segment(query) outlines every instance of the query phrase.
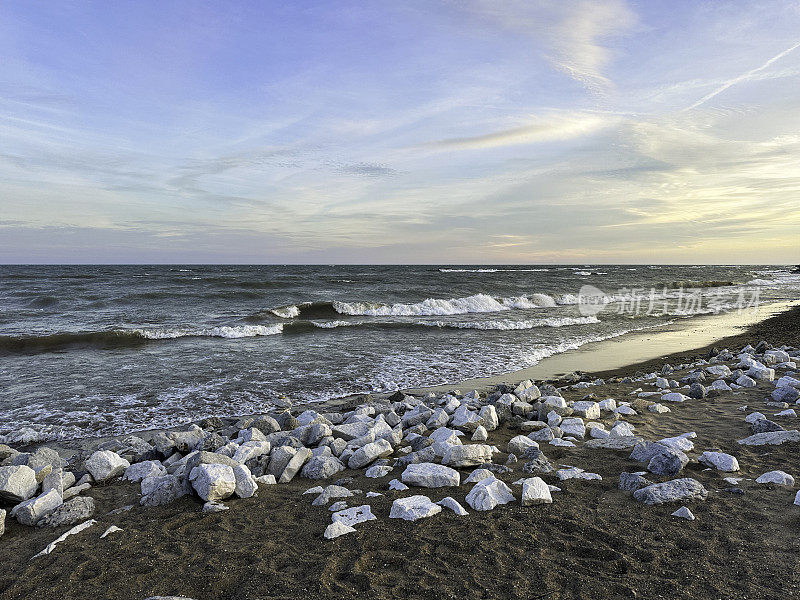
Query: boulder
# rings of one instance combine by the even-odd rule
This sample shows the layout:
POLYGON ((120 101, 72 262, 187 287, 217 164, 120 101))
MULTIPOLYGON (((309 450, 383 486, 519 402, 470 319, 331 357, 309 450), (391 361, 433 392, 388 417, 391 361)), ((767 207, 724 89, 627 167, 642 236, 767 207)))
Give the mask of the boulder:
POLYGON ((36 493, 37 487, 36 474, 33 469, 25 465, 8 466, 0 467, 0 499, 17 504, 30 498, 36 493))
POLYGON ((771 396, 775 402, 795 403, 800 397, 800 391, 799 391, 793 387, 787 386, 780 386, 771 392, 771 396))
POLYGON ((141 487, 142 497, 139 502, 143 506, 159 506, 168 504, 185 495, 187 491, 180 478, 173 475, 168 474, 150 477, 141 480, 141 487))
POLYGON ((494 477, 491 477, 478 482, 466 496, 465 500, 474 510, 483 511, 491 510, 499 505, 506 504, 514 501, 515 499, 511 490, 506 484, 494 477))
POLYGON ((95 502, 93 498, 89 497, 77 497, 63 503, 50 513, 36 522, 37 526, 42 527, 50 527, 73 526, 88 519, 94 514, 95 508, 95 502))
MULTIPOLYGON (((539 446, 537 442, 526 436, 521 435, 517 435, 510 440, 507 445, 506 450, 509 454, 521 455, 530 447, 538 448, 539 446)), ((491 456, 490 454, 489 460, 491 460, 491 456)), ((487 460, 482 462, 488 462, 487 460)))
POLYGON ((705 500, 708 494, 707 490, 697 480, 690 478, 683 478, 660 483, 654 484, 635 491, 633 495, 635 499, 648 505, 656 505, 671 502, 689 500, 705 500))
POLYGON ((393 471, 393 467, 388 465, 374 465, 366 470, 365 475, 368 478, 376 479, 384 477, 388 475, 393 471))
POLYGON ((296 449, 290 446, 280 446, 273 449, 270 455, 270 461, 267 469, 269 474, 272 474, 277 480, 282 474, 288 463, 297 451, 296 449))
POLYGON ((235 481, 235 487, 234 494, 240 498, 249 498, 255 495, 258 488, 256 483, 248 467, 244 465, 237 465, 233 470, 235 481))
POLYGON ((573 413, 578 417, 591 420, 600 418, 600 406, 597 402, 584 400, 573 403, 572 407, 573 413))
POLYGON ((220 464, 203 464, 191 470, 189 478, 193 487, 200 498, 207 502, 215 502, 226 499, 235 493, 236 485, 236 478, 232 467, 220 464))
POLYGON ((479 417, 483 423, 482 427, 483 427, 488 431, 494 431, 499 425, 499 419, 495 407, 491 405, 487 405, 482 407, 478 414, 479 417))
POLYGON ((286 466, 278 479, 278 483, 289 483, 301 469, 306 462, 312 458, 312 452, 309 448, 302 447, 297 450, 287 463, 286 466))
POLYGON ((675 517, 682 518, 688 520, 695 520, 695 517, 691 511, 686 507, 684 506, 670 514, 675 517))
POLYGON ((793 486, 796 480, 790 475, 780 470, 775 470, 763 474, 756 479, 756 483, 763 484, 771 483, 773 484, 793 486))
MULTIPOLYGON (((236 449, 232 457, 232 461, 243 464, 250 460, 258 458, 269 454, 271 449, 271 443, 267 441, 252 440, 244 443, 236 449)), ((236 466, 225 462, 217 464, 229 464, 229 466, 236 466)))
POLYGON ((488 438, 488 431, 484 426, 480 425, 476 429, 471 437, 471 441, 478 442, 485 442, 488 438))
POLYGON ((33 526, 41 519, 55 510, 64 503, 60 494, 55 490, 51 490, 34 498, 29 499, 14 507, 11 512, 18 522, 24 525, 33 526))
POLYGON ((327 539, 334 539, 342 535, 355 532, 356 530, 352 527, 340 521, 336 521, 327 526, 323 536, 327 539))
POLYGON ((583 420, 579 417, 570 417, 562 419, 560 426, 564 436, 572 436, 579 439, 583 439, 586 431, 583 420))
POLYGON ((355 494, 343 486, 335 485, 330 485, 325 487, 321 493, 316 497, 312 503, 313 506, 323 506, 328 504, 331 500, 341 498, 351 497, 355 494))
POLYGON ((470 444, 468 445, 458 445, 450 446, 445 452, 442 461, 443 465, 448 465, 454 467, 466 467, 479 465, 487 462, 491 462, 492 456, 492 446, 481 444, 470 444))
POLYGON ((344 464, 338 458, 331 456, 313 456, 303 467, 300 473, 300 477, 316 480, 323 479, 327 479, 339 472, 345 469, 344 464))
POLYGON ((584 471, 583 469, 576 467, 570 467, 557 470, 556 474, 561 482, 570 479, 595 480, 602 481, 602 477, 598 474, 584 471))
POLYGON ((744 439, 738 440, 738 444, 751 446, 766 445, 779 445, 788 442, 795 442, 800 441, 800 431, 796 430, 790 430, 788 431, 773 431, 761 433, 757 433, 744 439))
POLYGON ((460 483, 460 474, 456 470, 446 466, 433 463, 418 463, 408 465, 401 475, 402 482, 409 485, 432 488, 440 487, 453 486, 457 487, 460 483))
POLYGON ((737 459, 733 456, 729 454, 721 452, 714 452, 706 451, 700 456, 699 461, 703 464, 713 467, 722 472, 734 472, 739 470, 739 465, 737 459))
POLYGON ((638 473, 634 473, 622 472, 620 475, 618 488, 622 490, 633 492, 647 486, 652 485, 652 482, 643 477, 644 472, 638 473))
POLYGON ((332 515, 332 522, 340 522, 351 527, 357 524, 368 521, 377 519, 371 511, 370 505, 363 505, 334 512, 332 515))
POLYGON ((430 517, 441 512, 442 508, 441 506, 431 501, 427 496, 421 495, 415 495, 404 498, 394 500, 390 512, 389 518, 398 518, 410 521, 415 521, 423 518, 430 517))
POLYGON ((148 477, 166 475, 167 471, 160 461, 154 460, 156 461, 146 461, 134 464, 127 468, 122 479, 137 483, 148 477))
POLYGON ((634 447, 643 441, 641 437, 635 436, 626 436, 616 437, 612 435, 608 438, 602 439, 591 439, 584 443, 584 447, 595 449, 622 450, 626 450, 634 447))
POLYGON ((532 477, 524 480, 522 486, 522 506, 528 506, 553 503, 549 487, 540 477, 532 477))
POLYGON ((673 448, 668 447, 664 447, 665 449, 653 455, 647 466, 647 470, 657 475, 668 476, 673 476, 680 472, 688 463, 688 456, 682 452, 673 448))
POLYGON ((379 458, 390 456, 393 451, 391 444, 386 440, 382 439, 365 445, 357 450, 350 458, 348 462, 348 467, 352 469, 359 469, 369 464, 379 458))
POLYGON ((453 498, 449 496, 437 502, 436 504, 449 509, 459 516, 467 516, 468 512, 464 509, 462 505, 453 498))
POLYGON ((553 472, 554 469, 544 454, 540 451, 536 450, 534 455, 533 452, 527 452, 525 458, 531 459, 523 465, 523 472, 533 474, 545 474, 553 472))
POLYGON ((107 450, 100 450, 93 453, 85 462, 86 468, 92 476, 98 482, 104 482, 120 476, 124 474, 127 468, 131 466, 129 462, 114 452, 107 450))

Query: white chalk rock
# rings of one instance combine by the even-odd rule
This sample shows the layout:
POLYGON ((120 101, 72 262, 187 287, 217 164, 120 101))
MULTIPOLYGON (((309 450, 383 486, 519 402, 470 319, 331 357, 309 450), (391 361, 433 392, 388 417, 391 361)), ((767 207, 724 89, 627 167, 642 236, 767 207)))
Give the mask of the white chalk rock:
POLYGON ((393 467, 386 465, 376 465, 366 469, 365 476, 369 478, 375 478, 375 479, 384 477, 391 473, 393 467))
POLYGON ((124 530, 114 525, 111 525, 111 526, 107 528, 103 534, 99 537, 102 539, 106 538, 110 534, 123 531, 124 530))
POLYGON ((738 441, 739 444, 751 446, 766 445, 779 445, 786 442, 796 442, 800 441, 800 431, 796 430, 789 430, 787 431, 777 431, 758 433, 738 441))
POLYGON ((14 503, 18 503, 26 500, 30 498, 36 493, 37 485, 36 474, 34 470, 25 465, 16 465, 0 467, 0 499, 14 503))
POLYGON ((578 417, 563 418, 560 427, 565 437, 566 436, 572 436, 582 440, 585 435, 585 426, 583 420, 578 417))
POLYGON ((476 483, 483 480, 494 476, 490 470, 484 468, 480 468, 474 470, 463 483, 476 483))
POLYGON ((794 486, 795 480, 791 475, 779 470, 775 470, 763 474, 756 479, 756 483, 763 484, 771 483, 781 485, 794 486))
POLYGON ((493 476, 478 482, 468 494, 465 499, 468 505, 474 509, 480 511, 484 511, 491 510, 497 506, 502 504, 506 504, 515 500, 513 494, 507 485, 493 476))
POLYGON ((342 535, 355 532, 356 530, 352 527, 340 521, 336 521, 328 525, 324 533, 324 537, 327 539, 334 539, 342 535))
POLYGON ((77 534, 97 523, 93 518, 83 523, 72 528, 52 542, 40 552, 32 557, 32 560, 40 556, 47 555, 53 552, 58 544, 66 540, 69 536, 77 534))
POLYGON ((408 465, 401 476, 403 483, 416 486, 432 488, 450 486, 459 486, 460 482, 460 474, 456 470, 446 466, 433 463, 419 463, 408 465))
POLYGON ((124 474, 123 479, 133 482, 140 482, 146 478, 166 475, 167 471, 160 461, 154 460, 137 463, 132 465, 126 469, 124 474))
POLYGON ((600 418, 600 407, 598 403, 593 401, 578 401, 572 404, 573 414, 590 420, 600 418))
POLYGON ((675 517, 682 518, 688 520, 695 520, 695 517, 688 507, 684 506, 670 514, 675 517))
POLYGON ((553 503, 549 487, 540 477, 534 477, 523 480, 522 486, 522 506, 528 506, 553 503))
POLYGON ((362 505, 335 512, 332 515, 333 522, 341 522, 351 527, 360 523, 372 520, 377 520, 375 516, 371 511, 370 505, 362 505))
POLYGON ((661 401, 672 402, 679 403, 688 400, 688 397, 681 393, 677 392, 671 392, 661 396, 661 401))
POLYGON ((394 479, 389 482, 388 487, 390 490, 399 491, 404 491, 409 489, 409 487, 397 479, 394 479))
POLYGON ((53 489, 34 498, 29 499, 14 507, 11 512, 18 522, 24 525, 33 526, 43 517, 50 513, 63 504, 63 500, 61 496, 57 491, 53 489))
POLYGON ((199 496, 206 502, 215 502, 229 498, 235 492, 236 486, 236 478, 232 467, 220 464, 202 464, 192 469, 189 478, 193 487, 199 496))
POLYGON ((410 521, 414 521, 437 514, 443 510, 441 506, 431 501, 427 496, 421 495, 415 495, 409 497, 398 499, 393 502, 390 512, 389 518, 398 518, 410 521))
MULTIPOLYGON (((471 441, 478 442, 485 442, 488 438, 488 431, 483 425, 479 425, 476 429, 471 438, 471 441)), ((493 408, 492 406, 488 408, 493 408)))
POLYGON ((601 401, 598 404, 601 411, 606 412, 614 412, 617 408, 617 404, 615 399, 605 399, 601 401))
POLYGON ((462 505, 453 498, 448 496, 436 503, 441 506, 449 509, 459 516, 467 516, 468 512, 464 509, 462 505))
POLYGON ((258 489, 257 484, 251 473, 249 468, 245 465, 239 465, 233 467, 233 471, 235 479, 235 494, 240 498, 249 498, 255 495, 258 489))
POLYGON ((85 466, 96 482, 103 482, 124 474, 127 468, 131 466, 129 462, 114 452, 107 450, 101 450, 93 453, 85 462, 85 466))
POLYGON ((567 468, 556 470, 556 474, 561 481, 572 479, 593 480, 602 480, 602 478, 599 474, 587 472, 577 467, 571 467, 567 468))
POLYGON ((356 451, 350 458, 347 465, 351 469, 359 469, 369 464, 379 458, 389 457, 393 451, 391 444, 386 439, 381 439, 367 444, 356 451))
MULTIPOLYGON (((506 449, 507 453, 519 456, 523 454, 527 449, 533 447, 537 448, 539 447, 537 442, 524 435, 516 435, 508 443, 506 449)), ((491 461, 483 461, 487 463, 491 461)))
POLYGON ((741 387, 745 387, 747 388, 754 387, 757 385, 754 379, 743 374, 736 380, 736 384, 741 387))
POLYGON ((492 450, 491 446, 482 444, 469 444, 467 445, 457 445, 448 447, 442 459, 442 463, 454 467, 464 467, 473 466, 490 462, 492 458, 492 450))

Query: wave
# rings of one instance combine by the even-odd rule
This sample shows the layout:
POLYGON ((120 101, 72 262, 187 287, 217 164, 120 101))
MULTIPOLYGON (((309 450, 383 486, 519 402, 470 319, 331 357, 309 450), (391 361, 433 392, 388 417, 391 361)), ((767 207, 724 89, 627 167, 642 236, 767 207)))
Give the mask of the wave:
POLYGON ((359 315, 368 316, 439 316, 474 313, 484 313, 506 311, 515 308, 534 308, 538 306, 533 300, 524 297, 503 299, 497 299, 485 294, 478 294, 464 298, 442 299, 430 298, 414 304, 398 303, 389 305, 360 302, 351 303, 335 301, 332 306, 337 313, 355 316, 359 315))
POLYGON ((439 272, 446 273, 485 273, 508 272, 547 272, 550 270, 546 268, 516 269, 496 269, 492 268, 470 269, 463 269, 441 268, 440 267, 439 272))
POLYGON ((280 334, 283 330, 283 324, 275 324, 271 325, 218 326, 213 328, 199 329, 184 328, 164 329, 137 329, 132 331, 147 339, 151 340, 174 339, 188 337, 217 337, 230 339, 265 336, 280 334))
POLYGON ((470 322, 422 321, 415 323, 418 325, 445 328, 491 330, 524 330, 542 327, 559 327, 599 323, 601 321, 593 316, 588 317, 568 317, 513 321, 514 320, 502 320, 480 321, 470 322))
POLYGON ((729 281, 710 280, 698 281, 686 280, 688 281, 676 281, 665 283, 663 287, 670 289, 681 289, 679 288, 688 289, 702 288, 725 287, 737 285, 735 282, 729 281))

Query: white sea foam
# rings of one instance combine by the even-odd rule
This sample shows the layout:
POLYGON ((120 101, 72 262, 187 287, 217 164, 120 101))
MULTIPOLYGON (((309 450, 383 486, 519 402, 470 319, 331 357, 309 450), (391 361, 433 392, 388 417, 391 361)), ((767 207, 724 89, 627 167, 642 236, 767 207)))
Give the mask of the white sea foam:
POLYGON ((289 319, 298 317, 300 313, 300 308, 294 305, 291 305, 272 309, 269 312, 281 318, 289 319))
POLYGON ((491 268, 471 269, 454 269, 440 268, 439 271, 443 273, 485 273, 508 272, 546 272, 550 269, 542 268, 520 269, 495 269, 491 268))
POLYGON ((270 325, 221 326, 204 329, 179 328, 167 329, 138 329, 133 331, 147 339, 175 339, 185 337, 217 337, 230 339, 273 335, 280 334, 283 329, 283 324, 274 324, 270 325))
POLYGON ((561 317, 513 321, 515 320, 499 320, 456 322, 450 321, 421 321, 417 323, 419 325, 446 328, 490 330, 525 330, 540 327, 558 327, 599 323, 600 321, 594 316, 588 317, 561 317))
POLYGON ((499 300, 486 294, 477 294, 464 298, 442 299, 430 298, 414 304, 399 303, 389 305, 361 302, 350 303, 337 301, 333 302, 334 310, 340 314, 372 316, 439 316, 474 313, 484 313, 506 311, 516 308, 536 308, 556 305, 553 299, 543 294, 534 294, 529 297, 503 298, 499 300))

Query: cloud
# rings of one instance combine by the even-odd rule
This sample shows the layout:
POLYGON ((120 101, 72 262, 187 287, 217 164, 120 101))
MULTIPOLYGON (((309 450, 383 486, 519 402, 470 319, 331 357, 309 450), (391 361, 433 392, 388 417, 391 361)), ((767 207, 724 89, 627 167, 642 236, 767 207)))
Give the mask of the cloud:
POLYGON ((553 112, 547 115, 534 118, 530 120, 529 124, 477 136, 445 139, 427 144, 428 147, 447 149, 475 149, 492 148, 512 145, 537 143, 567 140, 590 135, 619 121, 619 116, 609 114, 553 112))
POLYGON ((465 4, 467 10, 485 21, 496 23, 508 30, 530 36, 536 44, 542 46, 544 54, 555 68, 565 73, 595 93, 602 93, 612 84, 605 71, 613 56, 612 50, 606 45, 612 38, 625 34, 637 24, 638 18, 623 0, 605 0, 601 2, 590 0, 575 0, 568 2, 548 0, 534 2, 529 0, 508 0, 504 2, 493 0, 473 0, 465 4))
POLYGON ((792 52, 796 49, 800 47, 800 41, 771 58, 759 67, 755 68, 727 81, 722 85, 710 93, 704 96, 685 109, 686 111, 694 109, 698 107, 736 84, 756 78, 760 72, 764 70, 774 63, 792 52))

